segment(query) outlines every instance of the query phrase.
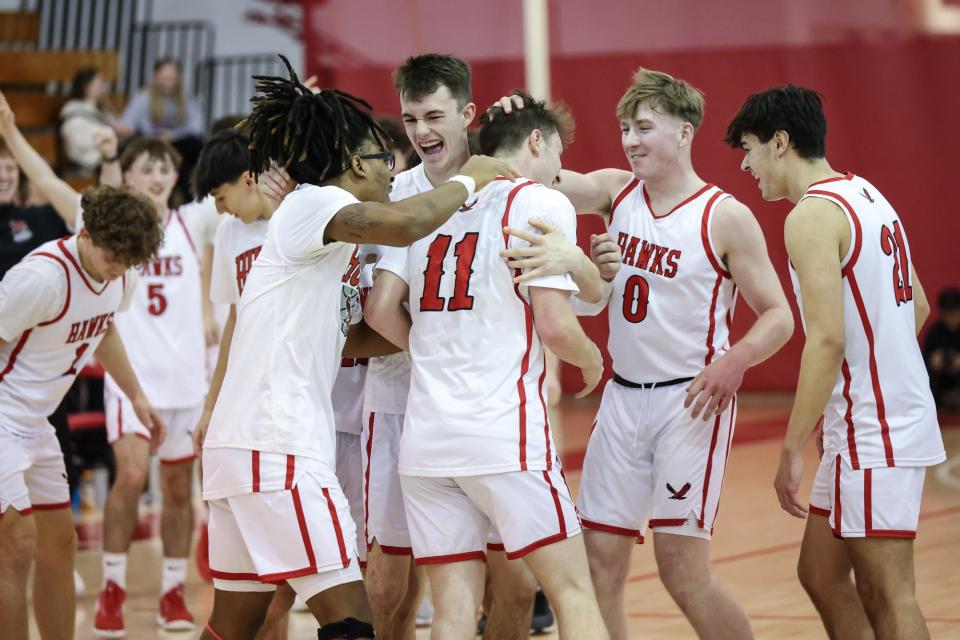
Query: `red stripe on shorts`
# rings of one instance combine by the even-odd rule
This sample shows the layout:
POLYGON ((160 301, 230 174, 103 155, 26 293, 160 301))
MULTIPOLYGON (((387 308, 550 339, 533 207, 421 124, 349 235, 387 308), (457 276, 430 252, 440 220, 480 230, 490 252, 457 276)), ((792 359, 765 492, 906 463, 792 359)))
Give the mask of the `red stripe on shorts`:
POLYGON ((251 461, 252 465, 252 493, 260 492, 260 452, 255 450, 252 453, 252 457, 251 461))
POLYGON ((837 454, 835 464, 835 481, 834 526, 834 534, 837 538, 841 536, 841 527, 842 519, 840 491, 841 485, 841 456, 837 454))
MULTIPOLYGON (((316 560, 303 511, 299 493, 299 487, 292 488, 291 493, 301 534, 302 539, 309 564, 308 568, 315 572, 317 566, 316 560)), ((327 490, 324 488, 324 494, 327 495, 327 490)))
POLYGON ((873 531, 872 520, 872 469, 867 468, 864 472, 864 502, 865 524, 865 532, 868 536, 873 531))
MULTIPOLYGON (((336 507, 333 502, 328 489, 323 487, 323 494, 326 498, 331 519, 338 544, 343 566, 345 568, 350 565, 350 560, 346 552, 344 540, 341 527, 337 513, 336 507)), ((298 511, 298 516, 303 513, 298 511)), ((312 551, 311 558, 312 560, 312 551)))
POLYGON ((286 469, 285 490, 290 490, 293 488, 293 484, 295 465, 295 456, 287 454, 286 463, 286 469))
POLYGON ((713 458, 717 443, 722 414, 716 416, 713 429, 709 450, 703 485, 700 515, 698 522, 698 527, 702 529, 704 525, 705 518, 704 517, 710 483, 711 473, 713 465, 713 458))

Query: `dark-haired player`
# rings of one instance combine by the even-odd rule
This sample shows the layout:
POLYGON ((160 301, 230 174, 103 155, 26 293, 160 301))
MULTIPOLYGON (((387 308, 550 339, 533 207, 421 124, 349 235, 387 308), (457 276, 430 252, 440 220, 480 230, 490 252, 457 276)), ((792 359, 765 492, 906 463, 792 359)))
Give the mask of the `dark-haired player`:
POLYGON ((740 167, 754 176, 765 201, 788 200, 795 205, 783 225, 791 275, 806 334, 796 394, 774 483, 782 509, 797 517, 808 516, 799 564, 800 580, 816 606, 831 638, 929 638, 915 595, 913 553, 926 468, 946 459, 932 394, 916 337, 929 314, 929 305, 912 262, 904 224, 882 193, 863 177, 834 170, 825 157, 826 122, 818 93, 806 88, 785 85, 750 96, 728 127, 726 142, 745 153, 740 167), (823 452, 807 510, 796 495, 804 472, 801 451, 822 415, 823 452))
POLYGON ((128 191, 102 187, 83 196, 84 227, 78 234, 39 246, 0 280, 0 624, 4 637, 21 640, 28 638, 26 588, 31 561, 36 558, 33 605, 42 637, 73 638, 76 611, 72 570, 76 543, 62 452, 47 418, 58 405, 83 365, 94 355, 132 400, 133 411, 147 428, 153 450, 163 441, 163 422, 146 397, 130 364, 114 322, 115 313, 129 306, 136 284, 136 273, 126 270, 153 260, 163 239, 150 201, 128 191))
MULTIPOLYGON (((367 584, 375 617, 389 622, 391 638, 412 638, 417 581, 409 580, 412 548, 404 512, 397 460, 409 388, 409 355, 404 353, 371 360, 366 387, 363 441, 366 500, 366 535, 369 546, 367 584)), ((463 60, 453 55, 427 54, 411 57, 393 73, 406 133, 422 164, 396 176, 390 196, 396 200, 429 191, 460 171, 470 156, 468 130, 477 109, 472 101, 470 66, 463 60)), ((536 585, 532 575, 524 563, 508 561, 496 531, 492 531, 487 556, 492 588, 484 637, 502 640, 526 637, 536 585)), ((373 319, 381 310, 394 310, 405 302, 408 286, 392 272, 379 271, 367 305, 367 315, 373 319)), ((554 247, 569 271, 585 290, 595 283, 596 268, 574 244, 564 239, 554 247)))
MULTIPOLYGON (((586 394, 598 384, 603 369, 600 351, 582 331, 569 299, 579 289, 568 274, 530 279, 518 285, 519 269, 510 270, 499 255, 517 241, 504 232, 504 226, 528 231, 531 218, 545 219, 563 232, 569 242, 575 241, 575 212, 567 198, 546 186, 558 181, 563 144, 572 138, 572 118, 525 96, 522 114, 485 123, 480 132, 481 149, 515 165, 525 178, 496 180, 470 200, 470 207, 406 250, 388 252, 377 268, 392 272, 409 285, 409 316, 398 306, 373 325, 396 344, 409 347, 412 365, 411 389, 399 454, 399 468, 416 563, 427 566, 436 612, 431 633, 435 639, 471 638, 474 634, 474 615, 483 595, 488 531, 499 531, 507 558, 525 560, 559 614, 560 638, 603 638, 602 620, 592 589, 579 521, 562 474, 549 426, 544 391, 544 346, 583 371, 586 394)), ((601 288, 599 273, 594 273, 596 289, 601 288)))
MULTIPOLYGON (((451 183, 424 195, 393 204, 386 203, 391 179, 383 135, 359 100, 333 89, 314 93, 292 77, 261 79, 248 126, 251 139, 251 171, 256 175, 277 161, 299 185, 272 215, 268 237, 247 279, 239 302, 227 370, 203 445, 204 497, 210 503, 210 564, 215 580, 214 608, 202 638, 252 638, 260 627, 278 580, 285 580, 302 596, 318 620, 325 615, 316 594, 333 589, 362 589, 350 513, 335 474, 335 436, 331 392, 346 334, 353 317, 360 267, 356 242, 403 245, 428 234, 460 208, 477 186, 483 187, 498 174, 514 175, 506 163, 483 157, 474 158, 451 183)), ((372 626, 352 620, 335 623, 350 637, 372 637, 372 626)))

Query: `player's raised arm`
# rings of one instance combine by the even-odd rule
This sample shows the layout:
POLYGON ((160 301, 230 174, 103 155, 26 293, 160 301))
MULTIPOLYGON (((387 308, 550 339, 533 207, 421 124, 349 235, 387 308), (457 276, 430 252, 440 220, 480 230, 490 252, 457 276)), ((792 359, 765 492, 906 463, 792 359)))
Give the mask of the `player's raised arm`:
MULTIPOLYGON (((355 243, 367 243, 391 246, 406 246, 434 231, 488 183, 498 176, 513 178, 517 175, 505 161, 483 156, 474 156, 464 166, 458 179, 425 193, 392 203, 367 201, 346 206, 332 218, 326 229, 326 235, 329 239, 355 243)), ((359 156, 354 156, 357 170, 362 170, 359 156)))
POLYGON ((17 163, 32 183, 51 203, 68 227, 73 228, 75 224, 81 195, 68 184, 56 175, 51 167, 29 143, 15 124, 15 115, 4 95, 0 91, 0 133, 17 163))

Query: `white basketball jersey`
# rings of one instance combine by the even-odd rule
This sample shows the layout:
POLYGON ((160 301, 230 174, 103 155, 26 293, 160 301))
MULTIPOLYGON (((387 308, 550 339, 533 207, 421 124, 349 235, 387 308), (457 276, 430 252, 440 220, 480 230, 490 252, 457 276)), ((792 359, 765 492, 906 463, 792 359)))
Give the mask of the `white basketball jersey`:
POLYGON ((211 275, 210 296, 212 302, 220 304, 236 304, 242 293, 247 277, 260 251, 267 232, 268 221, 260 220, 247 224, 231 216, 223 221, 217 230, 214 240, 214 254, 211 275))
POLYGON ((654 216, 643 182, 634 178, 613 201, 608 231, 619 245, 623 256, 623 264, 614 281, 608 312, 610 329, 608 347, 616 374, 636 383, 657 383, 695 376, 728 348, 736 287, 713 248, 710 224, 718 203, 729 195, 713 185, 707 185, 664 215, 654 216))
MULTIPOLYGON (((326 475, 320 481, 335 483, 335 423, 331 395, 349 325, 356 320, 361 265, 356 244, 323 241, 328 222, 344 207, 359 202, 350 193, 337 187, 302 184, 284 199, 271 218, 261 251, 249 272, 237 308, 237 318, 223 385, 212 415, 204 448, 232 448, 304 456, 319 460, 326 475)), ((205 478, 204 492, 217 490, 205 478)))
MULTIPOLYGON (((370 412, 380 412, 401 415, 405 413, 410 383, 410 356, 405 351, 392 355, 370 359, 365 389, 364 410, 370 412)), ((424 166, 421 164, 395 176, 391 189, 390 196, 391 201, 398 201, 434 189, 426 176, 424 166)), ((376 247, 376 253, 378 258, 384 253, 384 247, 376 247)))
POLYGON ((112 282, 98 283, 83 271, 80 263, 75 236, 45 243, 26 256, 20 266, 25 266, 32 261, 44 260, 54 264, 51 275, 65 280, 62 308, 53 316, 26 330, 16 339, 0 347, 0 425, 19 435, 30 438, 50 429, 47 419, 56 409, 79 372, 93 355, 123 302, 125 282, 136 277, 132 273, 112 282))
MULTIPOLYGON (((834 203, 844 212, 851 229, 851 246, 842 263, 845 340, 845 356, 838 379, 824 414, 824 450, 830 454, 839 454, 855 469, 900 466, 928 466, 944 461, 945 455, 927 373, 917 340, 909 246, 902 223, 894 209, 876 188, 861 177, 848 173, 845 177, 826 180, 810 186, 802 199, 821 198, 834 203)), ((797 276, 791 265, 790 272, 802 318, 802 302, 797 276)))
POLYGON ((575 209, 562 194, 532 181, 498 179, 483 189, 475 202, 464 207, 434 233, 412 244, 408 252, 406 270, 411 314, 410 353, 413 366, 409 400, 399 456, 399 472, 406 475, 459 476, 552 468, 556 453, 547 419, 543 349, 536 331, 528 286, 578 291, 568 275, 535 279, 520 287, 499 251, 522 242, 503 233, 503 226, 531 230, 529 219, 543 218, 563 230, 569 240, 576 241, 575 209))
MULTIPOLYGON (((183 219, 177 211, 169 211, 165 226, 163 242, 158 257, 140 269, 138 286, 130 310, 117 316, 116 323, 132 366, 148 398, 155 407, 164 409, 192 407, 202 403, 207 387, 205 377, 205 346, 202 315, 199 260, 183 219)), ((122 391, 109 375, 104 382, 115 395, 122 395, 122 391)))

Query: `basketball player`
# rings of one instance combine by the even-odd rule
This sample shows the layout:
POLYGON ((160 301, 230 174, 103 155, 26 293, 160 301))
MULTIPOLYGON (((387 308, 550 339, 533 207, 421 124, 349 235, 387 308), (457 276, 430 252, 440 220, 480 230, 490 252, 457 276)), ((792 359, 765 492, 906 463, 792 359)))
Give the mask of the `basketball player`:
POLYGON ((945 459, 933 398, 916 336, 929 314, 928 302, 912 262, 903 222, 879 190, 861 176, 835 171, 825 157, 826 123, 819 94, 809 89, 785 85, 749 97, 729 126, 726 141, 745 152, 741 167, 755 177, 765 201, 786 199, 795 205, 786 218, 784 231, 791 275, 806 334, 797 389, 774 485, 782 508, 798 518, 808 515, 799 564, 800 579, 814 603, 831 638, 869 638, 871 629, 877 638, 929 638, 915 595, 913 552, 926 468, 945 459), (823 420, 823 451, 808 510, 797 497, 804 467, 801 452, 820 416, 823 420))
MULTIPOLYGON (((383 134, 356 98, 332 89, 313 94, 288 67, 291 79, 263 78, 249 122, 252 173, 260 173, 276 160, 299 185, 274 212, 262 250, 249 273, 239 302, 226 373, 203 445, 204 497, 210 504, 210 565, 215 577, 214 608, 202 638, 252 638, 261 625, 277 581, 286 579, 319 620, 325 615, 316 594, 350 588, 360 580, 353 526, 346 501, 335 474, 335 438, 331 391, 348 327, 353 320, 360 267, 356 242, 404 244, 428 234, 461 207, 476 184, 482 187, 499 173, 514 174, 504 163, 487 158, 472 159, 452 184, 398 203, 386 204, 391 178, 383 134)), ((321 637, 332 637, 332 626, 346 630, 346 637, 372 637, 372 626, 349 619, 321 628, 321 637)))
MULTIPOLYGON (((570 304, 570 294, 578 289, 567 275, 531 279, 522 287, 513 281, 520 271, 507 268, 499 253, 510 245, 503 226, 527 230, 530 217, 546 218, 563 231, 571 243, 575 238, 575 212, 565 197, 532 180, 551 185, 558 177, 563 143, 572 137, 572 118, 526 96, 522 114, 485 123, 480 132, 481 149, 511 162, 529 179, 497 180, 470 200, 472 205, 405 251, 390 252, 377 266, 409 282, 409 316, 399 307, 378 327, 402 346, 408 336, 412 367, 411 391, 398 463, 416 563, 427 566, 436 609, 432 638, 471 638, 474 634, 474 614, 482 599, 487 532, 492 528, 500 532, 508 559, 524 558, 557 610, 561 638, 606 637, 593 593, 577 515, 560 470, 545 410, 543 346, 548 345, 559 357, 583 369, 586 394, 599 382, 603 366, 599 349, 583 333, 570 304)), ((521 629, 528 634, 528 621, 523 619, 521 629)))
MULTIPOLYGON (((250 171, 249 137, 240 130, 227 130, 213 136, 203 147, 193 175, 193 191, 201 200, 209 195, 220 213, 230 213, 218 228, 214 243, 211 280, 211 295, 213 303, 226 305, 229 310, 224 327, 223 341, 202 416, 194 432, 195 451, 200 455, 205 432, 222 385, 236 318, 236 306, 253 263, 262 248, 269 219, 280 203, 260 190, 250 171)), ((362 526, 363 512, 359 436, 366 358, 344 358, 333 389, 332 400, 337 431, 338 460, 337 475, 348 499, 355 524, 362 526)), ((285 637, 285 617, 293 602, 293 591, 284 585, 276 592, 259 637, 285 637)), ((365 595, 361 589, 353 595, 350 603, 354 617, 368 620, 371 616, 365 595)), ((361 273, 361 300, 367 293, 372 265, 368 265, 366 273, 361 273)), ((360 550, 361 566, 366 548, 360 550)))
MULTIPOLYGON (((363 440, 367 542, 369 546, 367 585, 376 620, 393 621, 389 637, 413 639, 413 623, 417 605, 416 582, 411 579, 411 542, 404 515, 397 460, 409 387, 409 356, 405 353, 371 361, 366 390, 363 440)), ((453 55, 429 54, 411 57, 393 73, 406 132, 422 164, 397 176, 390 195, 395 200, 426 192, 457 174, 470 157, 467 130, 475 115, 468 63, 453 55)), ((536 586, 531 573, 522 562, 509 562, 495 534, 488 555, 494 595, 483 637, 504 640, 527 637, 536 586)), ((377 275, 366 311, 368 317, 395 309, 406 300, 407 285, 393 273, 382 269, 377 275)), ((571 267, 584 294, 601 294, 595 266, 571 242, 563 241, 576 251, 578 259, 571 267)))
POLYGON ((5 638, 26 640, 28 636, 26 588, 31 561, 36 557, 33 603, 41 637, 73 639, 76 613, 73 570, 76 542, 63 456, 47 417, 57 407, 83 365, 94 355, 132 400, 132 410, 148 429, 149 446, 156 450, 163 440, 163 420, 147 399, 130 364, 114 322, 115 314, 130 305, 135 289, 136 273, 126 271, 154 259, 163 238, 150 202, 128 191, 103 187, 87 193, 82 202, 84 228, 77 234, 41 245, 7 273, 0 283, 0 453, 0 627, 5 638))
MULTIPOLYGON (((586 455, 578 500, 595 589, 611 636, 618 640, 628 637, 623 595, 633 543, 643 541, 647 526, 654 530, 655 552, 661 581, 701 638, 746 638, 752 636, 746 615, 714 579, 709 567, 709 549, 735 417, 735 396, 745 370, 774 354, 792 334, 792 315, 767 254, 761 231, 750 210, 717 187, 702 180, 692 166, 691 147, 705 110, 701 93, 687 83, 661 72, 640 69, 617 106, 623 148, 633 172, 607 168, 584 175, 563 171, 559 188, 581 212, 602 212, 623 253, 623 267, 615 279, 609 302, 609 346, 615 377, 606 387, 586 455), (737 291, 758 316, 744 338, 730 347, 728 330, 737 291)), ((505 108, 516 107, 517 98, 499 103, 505 108)))
MULTIPOLYGON (((168 436, 159 451, 162 499, 161 534, 164 551, 161 593, 157 623, 166 630, 192 629, 195 625, 183 597, 193 525, 191 486, 194 454, 191 433, 201 413, 205 387, 205 348, 200 287, 200 262, 187 226, 179 212, 168 208, 167 203, 176 182, 180 156, 169 144, 158 139, 142 138, 129 144, 120 160, 125 184, 149 196, 164 231, 164 241, 158 258, 141 268, 140 281, 130 311, 117 317, 117 327, 127 346, 132 365, 166 421, 168 436)), ((103 637, 122 637, 124 633, 123 609, 128 551, 137 520, 140 495, 149 470, 150 456, 145 438, 146 431, 133 412, 130 402, 109 374, 105 379, 105 405, 108 441, 112 444, 117 464, 117 475, 104 508, 103 589, 98 600, 93 632, 103 637)))

